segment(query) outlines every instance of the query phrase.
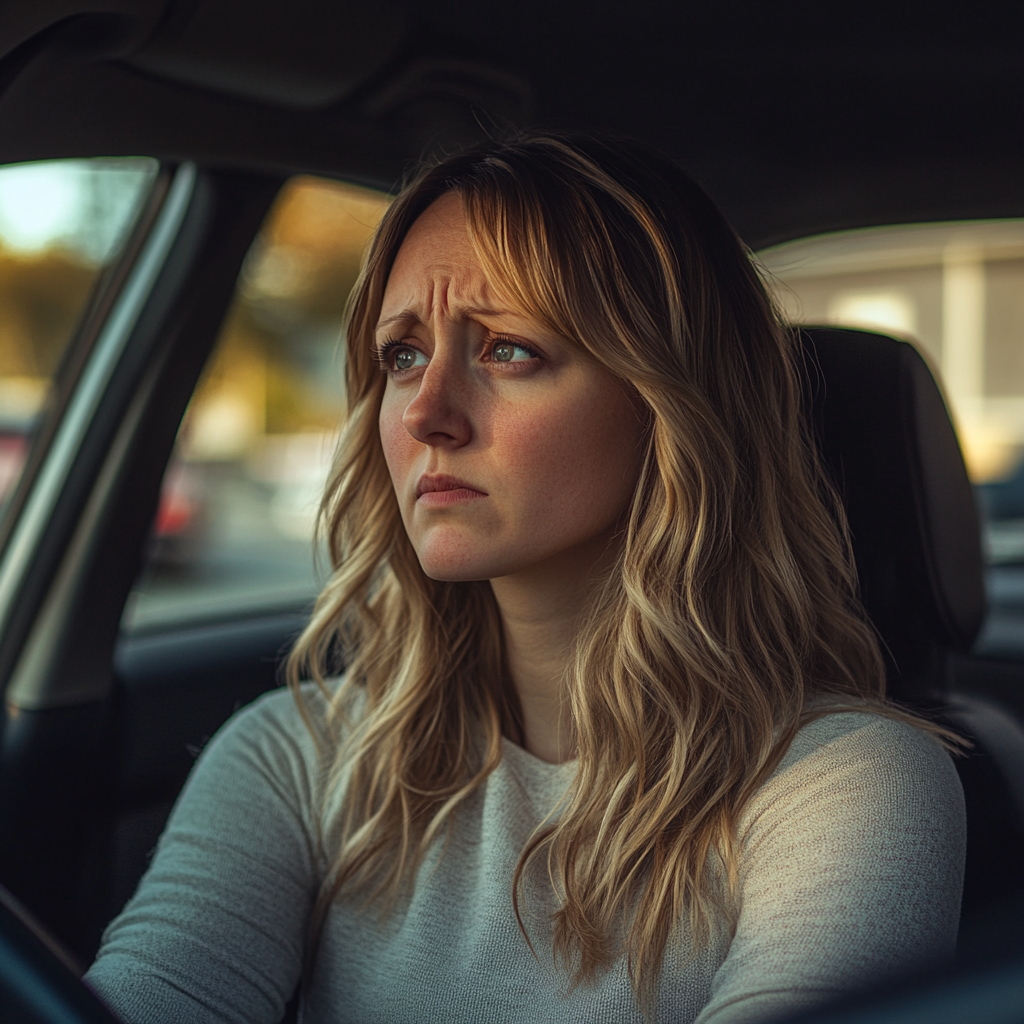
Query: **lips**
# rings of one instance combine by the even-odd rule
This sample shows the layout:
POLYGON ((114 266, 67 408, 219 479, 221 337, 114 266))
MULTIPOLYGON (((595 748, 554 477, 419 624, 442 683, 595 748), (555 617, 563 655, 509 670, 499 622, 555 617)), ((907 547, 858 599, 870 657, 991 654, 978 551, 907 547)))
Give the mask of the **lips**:
POLYGON ((416 487, 416 498, 418 499, 426 494, 437 494, 442 492, 465 491, 474 495, 487 496, 485 492, 462 480, 446 474, 426 474, 420 477, 416 487))

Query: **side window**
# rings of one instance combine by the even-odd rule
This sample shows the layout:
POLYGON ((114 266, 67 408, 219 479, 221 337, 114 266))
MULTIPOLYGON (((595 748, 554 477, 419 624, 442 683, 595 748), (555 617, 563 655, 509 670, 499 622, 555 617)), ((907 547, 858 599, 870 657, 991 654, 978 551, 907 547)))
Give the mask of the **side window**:
POLYGON ((792 321, 811 324, 833 324, 879 330, 914 341, 939 370, 983 516, 991 613, 976 649, 979 654, 1024 657, 1024 219, 888 227, 839 233, 786 243, 758 254, 777 287, 778 297, 792 321))
POLYGON ((221 334, 181 426, 165 480, 148 563, 126 607, 123 628, 126 633, 150 632, 189 622, 307 606, 318 590, 312 546, 314 521, 344 404, 342 315, 366 245, 387 205, 384 194, 322 178, 297 177, 286 183, 249 253, 221 334))
POLYGON ((0 167, 0 515, 19 478, 35 428, 46 407, 53 380, 102 274, 116 261, 159 166, 154 159, 91 159, 45 161, 0 167))

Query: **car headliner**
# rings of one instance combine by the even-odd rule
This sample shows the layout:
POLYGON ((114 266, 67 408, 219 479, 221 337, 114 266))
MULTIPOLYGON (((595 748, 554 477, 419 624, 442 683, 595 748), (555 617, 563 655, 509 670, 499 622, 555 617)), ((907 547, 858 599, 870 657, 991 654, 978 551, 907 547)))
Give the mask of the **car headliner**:
POLYGON ((455 146, 493 125, 541 125, 623 133, 654 143, 683 162, 714 195, 746 241, 754 247, 821 231, 871 224, 1024 215, 1024 60, 1024 6, 989 2, 951 7, 915 2, 766 2, 670 0, 514 0, 371 0, 7 0, 0 12, 0 82, 9 83, 0 101, 0 162, 66 155, 152 154, 275 171, 312 170, 389 187, 424 149, 455 146))

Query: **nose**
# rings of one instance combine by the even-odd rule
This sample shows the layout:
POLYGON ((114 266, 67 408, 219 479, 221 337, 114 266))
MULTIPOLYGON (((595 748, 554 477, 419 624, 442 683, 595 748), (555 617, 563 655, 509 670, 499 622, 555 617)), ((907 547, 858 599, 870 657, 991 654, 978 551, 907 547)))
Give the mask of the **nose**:
POLYGON ((403 424, 410 435, 422 443, 432 447, 455 449, 466 445, 472 436, 467 383, 459 372, 454 360, 437 353, 425 369, 420 379, 417 392, 407 406, 402 417, 403 424))

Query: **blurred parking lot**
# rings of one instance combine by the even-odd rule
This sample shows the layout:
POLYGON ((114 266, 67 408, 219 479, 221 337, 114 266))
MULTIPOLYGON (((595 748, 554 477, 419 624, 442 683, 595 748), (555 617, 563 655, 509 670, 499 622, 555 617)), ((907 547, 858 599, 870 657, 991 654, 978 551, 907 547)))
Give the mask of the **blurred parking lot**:
POLYGON ((194 507, 195 524, 189 534, 167 535, 155 530, 149 565, 130 598, 122 625, 127 632, 149 631, 170 623, 209 622, 240 612, 300 608, 313 602, 323 575, 316 572, 312 540, 320 480, 312 484, 276 483, 252 477, 239 462, 193 465, 190 469, 200 499, 194 507))

